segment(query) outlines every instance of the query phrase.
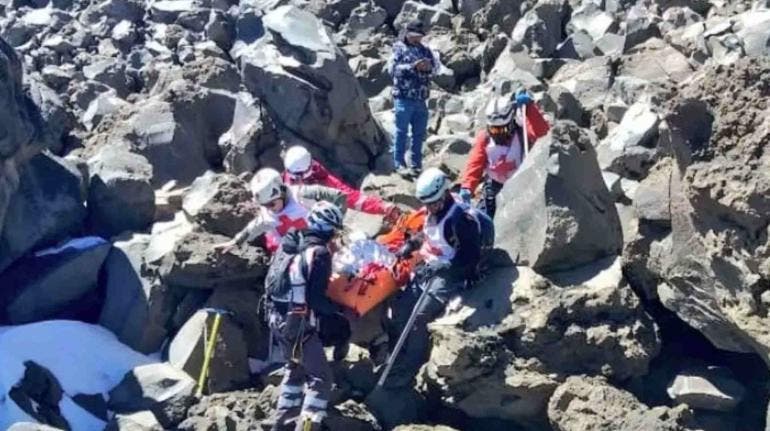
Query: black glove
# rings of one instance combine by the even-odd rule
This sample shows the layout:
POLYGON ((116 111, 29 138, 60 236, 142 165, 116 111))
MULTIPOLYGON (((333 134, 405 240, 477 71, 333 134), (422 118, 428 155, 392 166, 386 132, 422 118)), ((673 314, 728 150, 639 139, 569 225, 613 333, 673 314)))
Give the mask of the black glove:
POLYGON ((417 250, 422 246, 423 240, 423 235, 419 234, 410 237, 406 239, 403 246, 399 250, 395 255, 400 259, 406 259, 410 257, 417 250))

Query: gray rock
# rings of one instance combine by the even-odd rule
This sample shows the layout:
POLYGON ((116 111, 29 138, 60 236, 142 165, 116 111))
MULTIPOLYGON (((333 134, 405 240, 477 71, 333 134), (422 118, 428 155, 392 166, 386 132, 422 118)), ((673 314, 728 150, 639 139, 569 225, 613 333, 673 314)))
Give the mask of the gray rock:
POLYGON ((625 37, 623 36, 611 33, 607 33, 594 41, 595 49, 602 55, 616 57, 622 55, 625 51, 625 37))
POLYGON ((726 412, 733 411, 742 400, 746 391, 742 384, 732 378, 728 370, 710 367, 708 369, 688 370, 677 375, 668 387, 667 392, 670 398, 679 404, 686 404, 691 408, 726 412))
POLYGON ((122 20, 112 29, 111 38, 121 49, 125 51, 130 50, 138 38, 138 33, 134 24, 128 20, 122 20))
POLYGON ((325 425, 332 429, 341 429, 355 431, 380 431, 383 429, 379 424, 376 418, 368 410, 366 406, 353 400, 346 400, 345 402, 335 405, 325 420, 325 425))
POLYGON ((232 48, 236 35, 235 25, 228 15, 220 11, 212 10, 207 24, 206 25, 205 30, 207 37, 216 43, 223 51, 227 52, 232 48))
POLYGON ((159 264, 166 256, 171 254, 175 248, 177 244, 193 230, 193 226, 184 212, 179 211, 174 215, 174 219, 166 222, 158 222, 154 224, 151 230, 151 237, 150 242, 144 254, 144 258, 147 263, 153 265, 159 264))
POLYGON ((623 431, 642 430, 678 431, 684 429, 692 415, 684 405, 674 408, 661 407, 650 408, 639 401, 631 394, 610 385, 603 379, 594 377, 569 377, 555 392, 549 403, 548 410, 548 417, 552 426, 559 431, 569 431, 609 429, 623 431))
POLYGON ((621 252, 622 233, 611 195, 604 184, 593 147, 592 138, 571 122, 556 122, 551 130, 550 135, 540 139, 515 176, 505 184, 498 198, 498 210, 495 218, 496 236, 496 246, 504 250, 512 261, 528 265, 543 273, 573 267, 621 252), (521 190, 529 190, 525 195, 521 190))
POLYGON ((736 25, 737 29, 736 36, 742 41, 741 46, 746 55, 752 57, 760 57, 770 55, 770 10, 765 10, 761 11, 752 11, 741 14, 738 22, 736 25))
POLYGON ((374 58, 363 56, 357 56, 349 60, 350 66, 358 81, 365 93, 369 96, 374 96, 381 93, 384 89, 392 83, 392 81, 386 70, 387 60, 382 58, 374 58))
POLYGON ((183 13, 194 9, 194 0, 162 0, 160 1, 153 2, 149 9, 150 18, 155 21, 170 24, 174 23, 183 13))
POLYGON ((462 135, 433 135, 426 141, 425 146, 431 150, 434 155, 425 160, 425 166, 430 166, 439 167, 453 178, 457 179, 464 169, 467 161, 467 155, 471 149, 473 143, 469 137, 462 135))
POLYGON ((385 9, 388 15, 388 19, 391 20, 395 18, 400 12, 406 0, 373 0, 374 4, 381 7, 385 9))
POLYGON ((276 147, 279 139, 275 132, 274 124, 267 110, 263 108, 261 104, 242 93, 237 97, 231 128, 220 136, 218 144, 223 155, 223 164, 228 172, 237 175, 254 172, 260 165, 259 158, 276 147))
POLYGON ((510 40, 506 33, 499 32, 493 35, 484 42, 480 65, 483 73, 489 73, 494 66, 497 59, 509 44, 510 40))
POLYGON ((485 278, 476 289, 465 294, 457 304, 450 304, 448 313, 431 324, 434 343, 430 358, 422 376, 429 391, 450 407, 459 409, 473 417, 488 417, 523 421, 535 419, 545 408, 552 393, 564 375, 584 373, 593 374, 598 373, 622 379, 646 374, 649 363, 658 352, 660 342, 654 322, 644 311, 640 302, 623 278, 619 259, 607 259, 570 272, 557 274, 550 281, 526 267, 497 269, 485 278))
POLYGON ((93 24, 97 22, 105 16, 113 19, 119 21, 124 19, 134 23, 138 23, 142 20, 145 13, 145 3, 140 0, 102 0, 101 2, 90 4, 88 8, 83 12, 80 19, 85 24, 93 24))
POLYGON ((75 128, 76 120, 74 115, 55 91, 44 84, 41 79, 40 75, 35 74, 27 77, 26 82, 27 90, 31 100, 39 110, 41 119, 45 122, 38 130, 38 139, 50 150, 56 154, 61 154, 65 141, 71 130, 75 128))
MULTIPOLYGON (((250 377, 246 344, 243 331, 229 316, 223 316, 217 336, 214 355, 216 360, 211 361, 205 388, 207 393, 223 392, 240 389, 248 386, 250 377)), ((192 376, 198 377, 201 371, 205 344, 210 336, 214 318, 213 314, 209 315, 206 311, 197 311, 181 328, 170 344, 168 355, 170 364, 192 376)))
POLYGON ((624 75, 655 82, 681 82, 693 74, 693 69, 685 56, 669 45, 659 39, 652 39, 634 48, 629 55, 623 56, 617 75, 624 75))
POLYGON ((88 237, 69 241, 60 246, 38 251, 35 255, 20 260, 3 273, 0 279, 4 288, 0 293, 0 303, 4 311, 5 321, 12 324, 23 324, 65 316, 77 317, 83 312, 82 308, 91 305, 98 307, 88 296, 97 288, 100 269, 110 249, 110 244, 100 238, 88 237))
POLYGON ((550 57, 555 51, 558 44, 561 40, 562 26, 567 12, 566 3, 560 0, 540 1, 522 17, 516 24, 512 33, 511 39, 515 48, 525 48, 536 57, 550 57))
POLYGON ((182 206, 186 214, 199 226, 208 232, 232 237, 247 225, 256 215, 256 208, 250 191, 245 181, 231 175, 214 173, 210 171, 194 181, 185 195, 183 201, 182 206))
POLYGON ((377 195, 388 201, 393 202, 415 208, 421 207, 420 202, 414 196, 414 185, 408 180, 396 174, 384 175, 375 175, 373 174, 366 177, 362 183, 361 188, 364 192, 377 195))
POLYGON ((658 134, 659 117, 650 104, 643 102, 638 102, 629 107, 622 120, 596 148, 600 169, 614 172, 626 178, 641 178, 645 176, 651 165, 655 163, 657 155, 656 145, 658 134))
POLYGON ((172 252, 164 256, 159 271, 164 282, 171 286, 195 289, 210 289, 224 287, 252 287, 263 278, 266 272, 267 257, 262 249, 248 246, 243 246, 223 255, 218 251, 213 249, 213 245, 226 242, 228 237, 200 232, 194 232, 186 235, 177 242, 172 252))
POLYGON ((133 235, 131 238, 115 242, 104 263, 105 297, 98 323, 113 332, 122 343, 137 351, 147 354, 157 352, 168 335, 167 325, 176 304, 172 292, 147 273, 143 256, 150 242, 150 235, 133 235))
POLYGON ((635 194, 633 201, 634 210, 636 214, 640 219, 662 224, 663 225, 670 225, 671 217, 670 184, 673 166, 670 158, 662 160, 652 168, 646 178, 642 180, 635 194))
POLYGON ((497 0, 479 1, 481 0, 460 0, 458 3, 460 13, 464 16, 467 22, 475 33, 485 35, 494 31, 494 27, 498 26, 500 31, 506 34, 510 34, 521 15, 521 11, 522 3, 517 1, 497 0))
POLYGON ((126 108, 128 104, 123 99, 118 97, 113 92, 107 92, 100 94, 90 102, 81 119, 81 123, 89 130, 93 130, 104 117, 115 113, 126 108))
POLYGON ((763 279, 768 273, 767 235, 765 235, 768 211, 766 167, 768 159, 756 149, 763 147, 769 128, 766 102, 760 94, 766 93, 762 86, 768 81, 770 66, 766 60, 743 59, 730 66, 707 66, 700 77, 682 88, 670 114, 665 117, 671 131, 670 142, 676 156, 676 167, 671 182, 672 253, 664 268, 665 284, 658 285, 658 293, 663 304, 704 335, 719 349, 743 352, 755 352, 767 362, 770 357, 770 340, 766 331, 765 311, 756 296, 763 279), (740 107, 735 105, 735 100, 744 100, 740 107))
POLYGON ((109 392, 109 403, 110 409, 118 413, 129 413, 149 411, 153 414, 165 429, 172 428, 185 418, 187 410, 194 401, 195 381, 186 374, 165 363, 155 363, 136 367, 127 373, 119 384, 109 392))
POLYGON ((581 30, 573 33, 557 46, 555 54, 560 58, 569 59, 584 59, 593 57, 595 49, 591 36, 581 30))
POLYGON ((661 34, 658 25, 660 18, 656 16, 653 12, 641 5, 635 5, 628 10, 624 23, 625 25, 625 49, 627 50, 648 40, 654 38, 660 38, 661 34))
POLYGON ((548 111, 553 113, 556 119, 570 120, 582 127, 588 127, 590 124, 590 116, 584 111, 580 102, 567 88, 560 85, 551 85, 541 101, 541 106, 548 111))
POLYGON ((94 147, 100 147, 116 141, 127 143, 131 151, 146 157, 153 169, 152 185, 158 187, 173 179, 185 184, 189 183, 221 160, 217 139, 230 127, 231 117, 235 103, 233 96, 217 91, 209 91, 187 83, 181 88, 177 87, 173 91, 149 98, 139 106, 132 106, 128 111, 112 116, 109 122, 102 121, 97 131, 106 131, 92 134, 91 143, 94 147), (166 96, 172 98, 171 103, 162 99, 166 96))
POLYGON ((560 68, 553 77, 551 87, 557 85, 563 88, 579 101, 584 111, 589 112, 601 107, 605 101, 607 94, 612 82, 613 74, 612 61, 607 57, 595 57, 582 62, 571 62, 560 68))
POLYGON ((243 332, 248 358, 268 358, 269 334, 265 317, 260 309, 263 296, 263 283, 259 282, 247 288, 217 289, 209 296, 205 303, 206 307, 229 310, 234 314, 230 317, 233 323, 237 325, 243 332))
POLYGON ((103 148, 88 161, 90 180, 88 200, 88 223, 95 232, 107 237, 126 231, 137 231, 145 229, 153 222, 155 213, 155 199, 151 181, 154 170, 144 157, 121 149, 108 147, 103 148))
POLYGON ((443 9, 426 4, 418 1, 408 0, 403 5, 400 12, 393 22, 395 28, 400 32, 410 21, 417 20, 421 20, 427 28, 438 27, 451 28, 452 15, 443 9))
POLYGON ((245 85, 267 104, 276 122, 293 134, 323 150, 319 155, 328 165, 345 165, 343 176, 354 179, 369 171, 369 167, 378 157, 386 152, 386 139, 370 112, 365 95, 356 81, 342 52, 335 46, 326 30, 317 19, 307 12, 285 5, 270 12, 262 20, 270 35, 234 54, 242 64, 241 74, 245 85))
POLYGON ((30 160, 17 172, 12 163, 6 162, 7 169, 3 175, 12 174, 14 190, 5 197, 0 192, 0 202, 4 201, 8 202, 4 215, 0 237, 0 271, 6 268, 17 258, 29 251, 57 242, 80 230, 86 213, 81 196, 81 180, 79 172, 66 164, 64 160, 42 153, 30 160))
POLYGON ((684 7, 671 7, 662 12, 662 21, 659 25, 661 32, 665 35, 680 28, 687 27, 693 24, 703 21, 703 17, 685 5, 684 7))
POLYGON ((83 74, 87 79, 102 83, 115 90, 120 97, 125 98, 131 91, 132 83, 129 79, 126 73, 126 67, 124 63, 114 58, 106 58, 94 61, 83 68, 83 74))
POLYGON ((266 393, 276 388, 268 385, 268 389, 261 393, 250 391, 242 391, 204 396, 196 405, 192 406, 188 413, 188 418, 177 427, 181 431, 196 431, 204 429, 260 430, 265 428, 259 423, 270 414, 275 401, 266 393))
POLYGON ((151 411, 143 411, 135 413, 122 415, 120 414, 114 416, 107 425, 105 431, 162 431, 163 427, 151 411))
MULTIPOLYGON (((338 27, 344 21, 350 17, 352 10, 362 3, 355 0, 325 0, 323 1, 311 1, 303 5, 306 10, 321 19, 327 22, 333 27, 338 27)), ((263 10, 268 12, 284 5, 296 4, 296 2, 276 0, 268 0, 268 3, 273 3, 263 10)))
MULTIPOLYGON (((0 38, 0 68, 5 71, 7 78, 3 80, 2 93, 2 99, 0 99, 0 127, 5 131, 0 138, 0 160, 4 160, 14 155, 20 149, 31 145, 37 124, 33 123, 34 108, 24 97, 22 86, 22 66, 13 49, 0 38)), ((0 225, 2 225, 4 210, 7 204, 7 197, 14 190, 7 188, 0 192, 0 225)), ((0 178, 9 176, 10 172, 0 173, 0 178)), ((31 151, 32 155, 37 151, 31 151)), ((10 169, 10 165, 5 169, 10 169)))
POLYGON ((384 25, 388 17, 387 11, 383 8, 372 3, 362 3, 351 11, 349 19, 340 32, 353 41, 357 41, 361 42, 371 37, 378 30, 380 26, 384 25))
POLYGON ((572 12, 572 16, 567 26, 572 32, 583 31, 590 36, 592 40, 597 40, 609 33, 616 33, 618 25, 614 18, 611 14, 601 10, 595 3, 588 2, 583 4, 572 12))
POLYGON ((439 54, 442 64, 451 70, 455 86, 459 86, 469 79, 473 79, 478 77, 480 73, 480 67, 479 60, 481 59, 474 55, 474 48, 481 44, 476 35, 469 32, 459 32, 455 33, 437 34, 432 36, 428 46, 439 54))

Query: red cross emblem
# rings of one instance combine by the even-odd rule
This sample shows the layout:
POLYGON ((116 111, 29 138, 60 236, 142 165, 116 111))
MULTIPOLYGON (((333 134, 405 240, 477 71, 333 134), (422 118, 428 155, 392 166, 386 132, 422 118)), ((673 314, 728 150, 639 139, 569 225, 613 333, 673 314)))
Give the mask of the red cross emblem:
POLYGON ((292 219, 286 215, 280 215, 279 218, 279 223, 276 229, 280 236, 283 236, 292 229, 301 230, 307 227, 306 222, 304 218, 292 219))
POLYGON ((515 161, 509 160, 506 155, 501 155, 495 162, 490 165, 490 171, 495 174, 498 178, 507 178, 517 167, 515 161))

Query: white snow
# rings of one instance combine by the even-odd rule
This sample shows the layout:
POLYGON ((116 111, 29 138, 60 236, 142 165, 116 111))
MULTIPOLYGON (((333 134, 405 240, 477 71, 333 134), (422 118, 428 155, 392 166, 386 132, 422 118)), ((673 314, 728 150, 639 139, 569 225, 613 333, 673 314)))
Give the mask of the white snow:
POLYGON ((157 361, 139 353, 120 343, 112 333, 102 327, 80 322, 58 320, 11 327, 0 327, 0 430, 9 428, 11 424, 22 421, 35 422, 8 397, 8 391, 24 376, 24 362, 30 360, 50 370, 57 378, 66 394, 60 403, 61 412, 73 429, 79 431, 102 430, 106 424, 78 406, 69 398, 77 394, 105 394, 120 382, 126 373, 137 366, 157 361))

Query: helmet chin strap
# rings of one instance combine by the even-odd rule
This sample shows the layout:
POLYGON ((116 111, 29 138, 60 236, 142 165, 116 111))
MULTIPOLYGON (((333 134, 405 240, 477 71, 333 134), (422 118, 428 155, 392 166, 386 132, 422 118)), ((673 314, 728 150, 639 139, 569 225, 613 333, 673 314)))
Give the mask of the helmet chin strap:
POLYGON ((508 146, 510 146, 512 141, 513 135, 512 133, 509 133, 504 136, 504 138, 501 143, 498 139, 500 136, 497 137, 493 135, 490 135, 490 139, 497 145, 508 146))

